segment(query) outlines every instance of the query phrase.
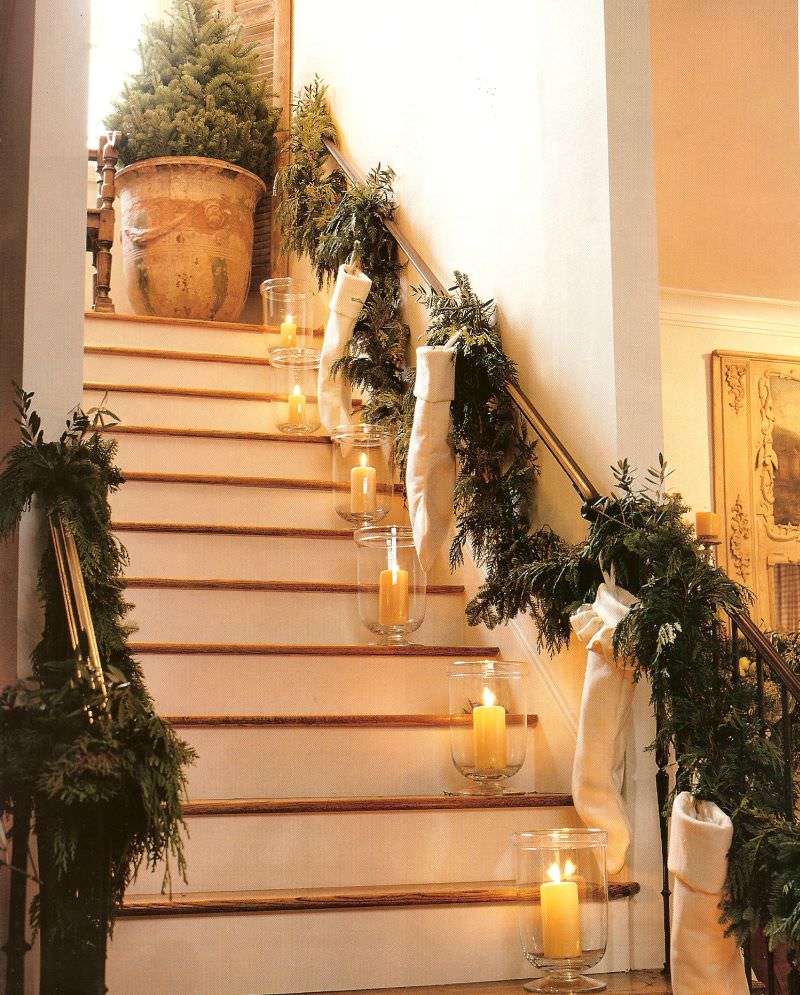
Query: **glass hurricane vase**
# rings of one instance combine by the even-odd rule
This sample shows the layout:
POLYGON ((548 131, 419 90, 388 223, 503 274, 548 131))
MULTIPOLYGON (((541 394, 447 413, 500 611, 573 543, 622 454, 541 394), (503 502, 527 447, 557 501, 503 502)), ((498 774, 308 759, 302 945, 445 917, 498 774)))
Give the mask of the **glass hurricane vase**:
POLYGON ((319 352, 305 348, 272 350, 270 362, 275 372, 271 405, 275 425, 281 433, 289 435, 305 435, 314 433, 320 426, 319 406, 317 396, 317 383, 320 358, 319 352))
POLYGON ((365 627, 378 636, 379 645, 408 645, 408 635, 419 628, 424 620, 427 588, 426 576, 417 556, 410 527, 396 526, 368 526, 357 530, 354 534, 357 550, 358 600, 360 618, 365 627))
POLYGON ((263 311, 263 322, 267 336, 267 350, 270 358, 276 350, 313 348, 316 317, 317 292, 311 283, 292 277, 282 277, 265 280, 260 286, 263 311))
POLYGON ((518 793, 505 787, 503 782, 517 773, 524 764, 527 744, 527 665, 522 662, 486 659, 482 660, 454 661, 448 669, 451 756, 455 766, 470 783, 468 787, 453 793, 476 795, 518 793))
POLYGON ((380 521, 387 516, 391 508, 393 489, 394 468, 391 457, 392 445, 391 434, 384 428, 364 423, 341 425, 332 433, 333 451, 333 495, 336 512, 343 519, 357 526, 367 525, 380 521))
POLYGON ((608 922, 608 887, 606 865, 607 832, 596 829, 555 829, 519 833, 514 835, 520 937, 527 961, 543 972, 543 976, 526 984, 524 990, 541 993, 576 993, 602 990, 607 986, 581 974, 601 961, 606 949, 608 922))

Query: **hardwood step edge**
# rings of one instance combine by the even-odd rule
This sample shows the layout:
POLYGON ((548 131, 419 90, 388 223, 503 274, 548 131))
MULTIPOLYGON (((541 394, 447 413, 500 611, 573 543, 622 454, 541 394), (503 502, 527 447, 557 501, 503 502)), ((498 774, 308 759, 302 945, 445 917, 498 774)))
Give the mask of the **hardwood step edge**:
MULTIPOLYGON (((259 892, 184 894, 173 897, 141 895, 126 898, 117 915, 126 918, 162 916, 240 914, 343 910, 347 909, 402 908, 462 905, 492 905, 514 903, 518 898, 518 889, 513 882, 473 882, 461 884, 418 885, 327 889, 303 889, 259 892)), ((609 884, 609 900, 614 901, 632 897, 640 891, 638 882, 622 882, 609 884)))
POLYGON ((208 524, 120 521, 112 521, 111 527, 114 532, 143 532, 254 537, 345 540, 353 541, 353 529, 335 529, 271 526, 224 525, 208 524))
MULTIPOLYGON (((471 716, 465 715, 453 718, 446 714, 303 714, 292 715, 282 714, 278 715, 163 715, 163 719, 175 728, 268 728, 285 729, 308 728, 449 728, 451 724, 471 725, 471 716)), ((527 725, 530 729, 538 724, 538 716, 530 713, 526 718, 527 725)), ((519 716, 511 716, 506 718, 510 725, 516 720, 519 725, 519 716)))
POLYGON ((328 435, 289 435, 281 433, 273 433, 238 430, 222 430, 186 427, 129 425, 118 425, 101 429, 104 435, 143 435, 155 437, 166 437, 197 438, 230 441, 292 443, 327 445, 332 444, 328 435))
POLYGON ((496 795, 442 795, 288 798, 209 799, 183 803, 184 817, 213 817, 259 815, 331 815, 349 813, 375 813, 420 811, 459 811, 519 808, 537 809, 571 807, 574 802, 570 794, 525 792, 518 794, 496 795))
MULTIPOLYGON (((82 390, 107 394, 129 393, 162 396, 187 397, 241 401, 269 402, 275 400, 285 400, 286 395, 273 392, 262 392, 227 390, 182 386, 132 384, 92 381, 84 381, 82 390)), ((352 404, 355 410, 363 405, 361 399, 353 399, 352 404)), ((306 402, 314 405, 317 401, 316 396, 311 395, 306 402)))
POLYGON ((84 344, 84 354, 141 359, 152 359, 170 361, 211 363, 231 365, 272 367, 268 356, 243 355, 185 350, 176 350, 140 347, 93 344, 84 344))
MULTIPOLYGON (((377 591, 377 585, 367 586, 355 583, 310 581, 258 580, 218 578, 196 578, 140 577, 131 576, 124 579, 124 585, 129 589, 192 590, 217 590, 286 593, 312 593, 351 594, 366 590, 377 591)), ((463 594, 465 589, 463 585, 451 584, 428 584, 425 590, 430 595, 452 595, 463 594)))
POLYGON ((163 655, 277 656, 338 657, 441 657, 453 659, 487 659, 499 657, 500 651, 498 647, 446 646, 435 646, 416 644, 405 646, 394 646, 351 644, 268 644, 132 642, 128 646, 135 655, 163 655))
MULTIPOLYGON (((271 489, 293 489, 317 491, 329 491, 334 490, 347 491, 351 488, 348 483, 313 479, 201 474, 170 473, 150 471, 122 470, 125 481, 133 482, 243 487, 271 489)), ((388 494, 388 485, 379 485, 378 490, 388 494)))
MULTIPOLYGON (((100 313, 92 311, 84 311, 84 317, 90 319, 110 320, 111 322, 186 326, 218 331, 226 331, 250 333, 263 335, 266 331, 264 324, 205 320, 201 319, 164 317, 149 315, 139 315, 124 313, 100 313)), ((313 329, 313 337, 322 337, 324 329, 320 327, 313 329)))

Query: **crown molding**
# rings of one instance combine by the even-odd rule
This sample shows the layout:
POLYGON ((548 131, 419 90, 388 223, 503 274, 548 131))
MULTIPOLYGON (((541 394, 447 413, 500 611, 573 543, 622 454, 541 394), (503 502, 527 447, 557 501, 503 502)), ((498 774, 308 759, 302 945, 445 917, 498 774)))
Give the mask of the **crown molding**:
POLYGON ((796 301, 744 296, 662 287, 660 293, 660 318, 662 326, 683 327, 693 327, 715 330, 738 331, 800 338, 800 301, 796 301))

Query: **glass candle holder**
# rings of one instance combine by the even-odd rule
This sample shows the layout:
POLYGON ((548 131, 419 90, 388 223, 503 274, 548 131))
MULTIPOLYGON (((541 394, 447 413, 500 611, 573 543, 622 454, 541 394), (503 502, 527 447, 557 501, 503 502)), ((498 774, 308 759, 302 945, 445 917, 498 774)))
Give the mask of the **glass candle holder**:
POLYGON ((426 576, 417 556, 410 527, 398 526, 368 526, 354 532, 357 549, 358 603, 361 620, 365 627, 378 636, 380 645, 408 645, 408 635, 419 628, 424 620, 426 596, 426 576))
POLYGON ((606 985, 583 976, 581 972, 596 965, 604 955, 607 943, 608 891, 606 864, 607 832, 596 829, 555 829, 514 834, 520 936, 525 956, 545 976, 525 984, 525 990, 543 993, 571 993, 601 991, 606 985))
POLYGON ((265 280, 260 286, 263 310, 263 321, 267 334, 267 351, 271 358, 276 350, 300 350, 312 348, 315 322, 316 289, 309 283, 290 276, 265 280))
POLYGON ((271 364, 276 372, 271 404, 277 429, 286 435, 308 435, 320 428, 319 408, 317 396, 317 383, 320 360, 320 354, 315 350, 300 348, 274 350, 270 357, 271 364))
POLYGON ((527 665, 522 662, 486 659, 453 662, 448 670, 451 755, 456 768, 472 783, 461 791, 447 792, 454 794, 507 794, 520 792, 504 787, 503 782, 518 772, 524 764, 527 744, 527 665))
POLYGON ((339 426, 332 435, 333 447, 333 495, 336 512, 342 518, 358 526, 368 525, 382 520, 390 511, 393 492, 394 469, 391 457, 391 436, 388 430, 373 425, 359 424, 339 426))

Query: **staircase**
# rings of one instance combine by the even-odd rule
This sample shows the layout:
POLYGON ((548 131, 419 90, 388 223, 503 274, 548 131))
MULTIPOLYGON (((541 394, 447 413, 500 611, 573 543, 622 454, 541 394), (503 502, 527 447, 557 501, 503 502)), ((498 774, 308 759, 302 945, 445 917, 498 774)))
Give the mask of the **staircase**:
MULTIPOLYGON (((357 615, 353 535, 335 515, 330 494, 330 443, 326 437, 289 438, 276 433, 270 410, 271 375, 262 327, 91 314, 86 320, 85 407, 106 403, 123 421, 112 432, 128 482, 113 499, 114 526, 130 553, 128 587, 138 628, 133 646, 159 708, 200 753, 189 782, 189 885, 175 880, 172 896, 160 894, 161 871, 143 872, 130 890, 111 945, 107 983, 113 995, 236 995, 452 984, 530 977, 517 937, 510 838, 514 831, 578 824, 567 793, 534 793, 536 722, 532 720, 527 764, 516 780, 527 793, 498 800, 445 796, 443 790, 461 783, 449 757, 446 668, 452 659, 498 655, 490 633, 464 626, 465 587, 444 566, 430 580, 427 616, 413 649, 372 648, 357 615)), ((611 886, 609 949, 598 971, 625 971, 632 937, 629 902, 639 885, 620 881, 611 886)), ((391 521, 405 521, 402 501, 396 497, 391 521)))

